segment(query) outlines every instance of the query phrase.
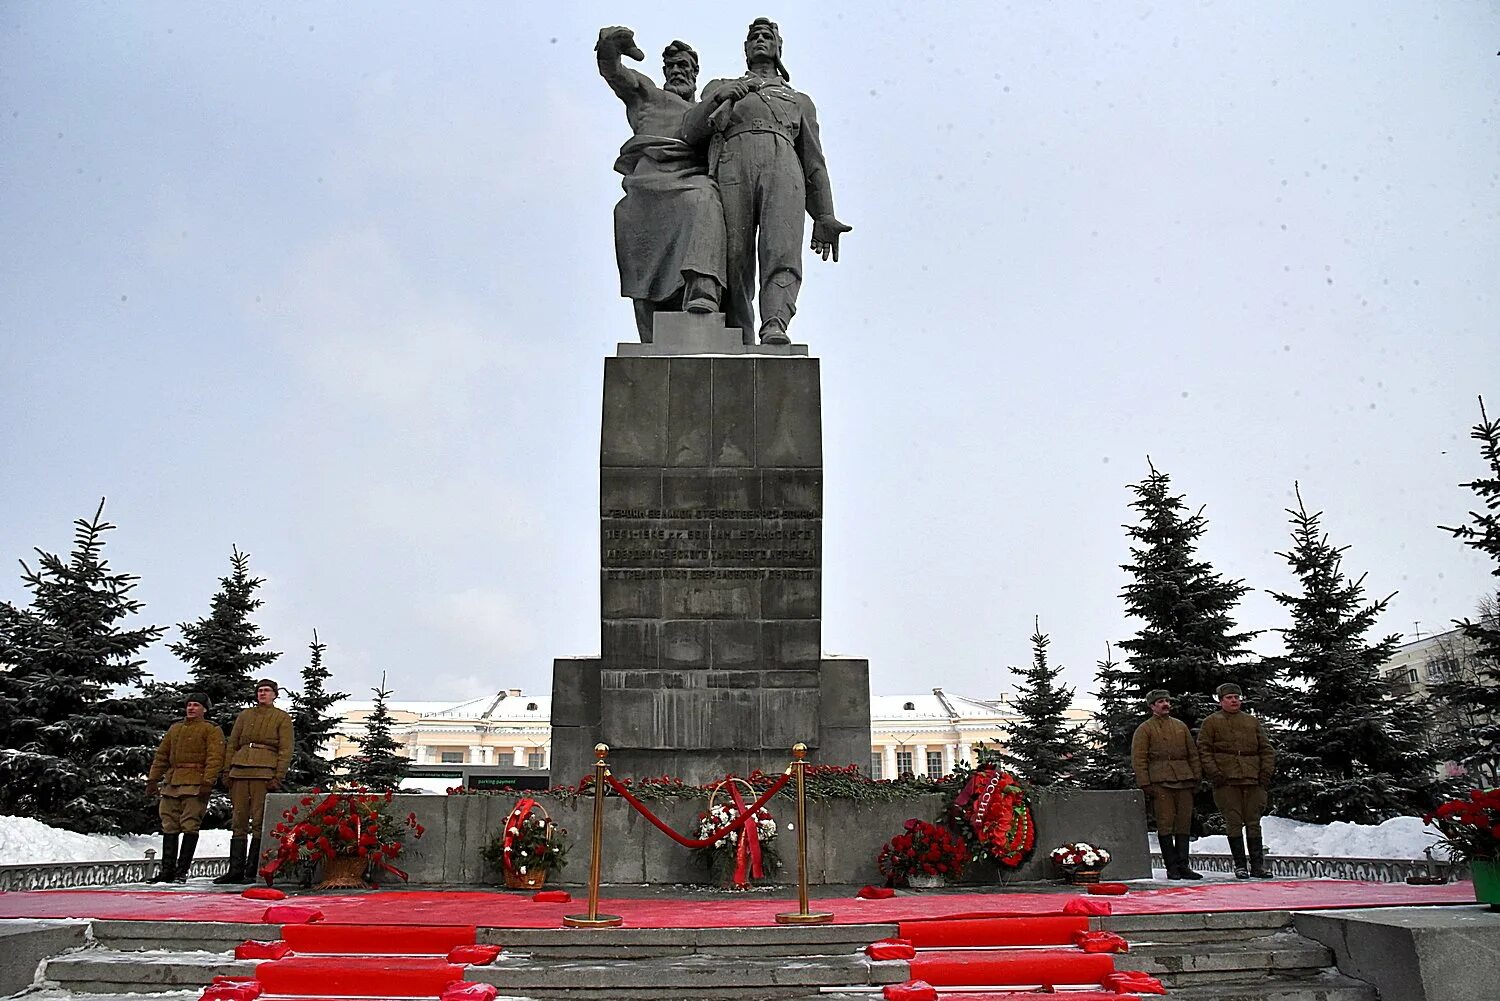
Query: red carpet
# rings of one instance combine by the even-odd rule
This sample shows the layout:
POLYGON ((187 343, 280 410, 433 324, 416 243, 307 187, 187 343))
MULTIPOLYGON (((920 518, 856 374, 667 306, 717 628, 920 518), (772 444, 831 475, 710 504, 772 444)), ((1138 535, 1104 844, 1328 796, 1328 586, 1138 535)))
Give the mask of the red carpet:
MULTIPOLYGON (((1110 901, 1116 914, 1336 908, 1474 903, 1471 882, 1426 887, 1357 881, 1310 880, 1302 881, 1213 882, 1206 885, 1136 890, 1110 901)), ((288 898, 315 904, 325 914, 324 924, 446 925, 531 928, 559 927, 563 915, 581 911, 581 903, 536 903, 523 895, 469 890, 390 890, 363 894, 315 894, 288 898)), ((88 917, 147 920, 260 921, 267 904, 231 894, 101 889, 0 892, 0 918, 88 917)), ((893 922, 1013 913, 1054 914, 1075 894, 1018 891, 900 895, 884 900, 863 900, 850 896, 813 900, 812 909, 834 912, 837 923, 893 922)), ((627 927, 737 927, 775 924, 775 913, 796 909, 793 892, 783 898, 672 899, 605 897, 600 910, 622 916, 627 927)))
POLYGON ((898 937, 909 940, 916 949, 927 949, 949 947, 1039 945, 1072 945, 1074 932, 1089 930, 1089 918, 1084 916, 1038 915, 1028 916, 938 919, 926 919, 901 922, 898 937))
POLYGON ((454 946, 475 944, 475 928, 470 926, 354 925, 317 923, 284 926, 281 937, 296 954, 345 954, 366 955, 389 954, 424 954, 434 956, 446 956, 454 946))
POLYGON ((255 976, 268 994, 310 996, 404 997, 436 997, 449 984, 463 979, 464 967, 447 963, 443 958, 394 958, 387 956, 292 956, 284 959, 258 964, 255 976))
POLYGON ((910 963, 911 979, 923 980, 937 987, 989 985, 1018 987, 1024 985, 1083 985, 1100 986, 1104 977, 1115 971, 1115 961, 1112 955, 1091 954, 1075 949, 1040 949, 1012 950, 999 949, 991 951, 964 951, 958 952, 922 951, 910 963))

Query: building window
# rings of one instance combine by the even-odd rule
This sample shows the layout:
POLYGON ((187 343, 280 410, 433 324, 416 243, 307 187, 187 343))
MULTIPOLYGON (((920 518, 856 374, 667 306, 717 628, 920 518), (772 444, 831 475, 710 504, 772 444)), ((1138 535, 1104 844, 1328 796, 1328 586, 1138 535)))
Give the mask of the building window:
POLYGON ((882 779, 883 763, 883 753, 879 751, 872 751, 871 755, 870 770, 870 775, 873 780, 878 780, 882 779))
POLYGON ((532 749, 527 752, 527 767, 533 769, 539 770, 544 768, 544 751, 537 749, 532 749))
POLYGON ((465 753, 462 751, 440 751, 440 763, 445 764, 461 764, 465 762, 465 753))
POLYGON ((906 702, 903 706, 903 711, 915 711, 915 706, 913 702, 906 702))
POLYGON ((1457 658, 1450 655, 1446 655, 1429 661, 1426 668, 1429 680, 1436 682, 1444 682, 1456 679, 1459 673, 1459 664, 1457 658))
POLYGON ((896 770, 897 776, 913 772, 913 753, 909 750, 898 750, 896 753, 896 770))
POLYGON ((538 704, 534 702, 529 702, 526 707, 526 711, 533 712, 538 711, 538 704))
POLYGON ((943 755, 941 751, 928 751, 926 757, 927 775, 934 778, 942 776, 943 772, 943 755))

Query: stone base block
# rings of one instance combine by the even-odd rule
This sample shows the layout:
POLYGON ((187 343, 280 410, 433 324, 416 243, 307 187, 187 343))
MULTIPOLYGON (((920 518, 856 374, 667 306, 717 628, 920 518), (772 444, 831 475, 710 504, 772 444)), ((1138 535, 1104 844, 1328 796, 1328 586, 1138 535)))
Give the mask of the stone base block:
POLYGON ((1301 912, 1294 915, 1296 931, 1332 949, 1340 972, 1374 985, 1382 998, 1410 1001, 1466 1001, 1497 996, 1495 956, 1500 955, 1500 915, 1477 903, 1473 907, 1413 908, 1383 908, 1370 910, 1301 912))

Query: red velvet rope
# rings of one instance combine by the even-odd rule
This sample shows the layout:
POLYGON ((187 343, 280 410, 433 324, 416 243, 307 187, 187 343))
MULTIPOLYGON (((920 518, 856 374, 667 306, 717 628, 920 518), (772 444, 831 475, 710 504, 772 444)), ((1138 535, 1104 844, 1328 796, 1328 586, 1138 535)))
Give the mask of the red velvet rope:
POLYGON ((644 817, 662 832, 683 846, 692 849, 709 847, 725 836, 743 827, 789 781, 790 772, 782 774, 754 804, 739 813, 737 817, 726 826, 702 839, 692 839, 683 837, 653 814, 649 808, 632 794, 629 789, 610 774, 606 773, 606 778, 612 788, 644 817))

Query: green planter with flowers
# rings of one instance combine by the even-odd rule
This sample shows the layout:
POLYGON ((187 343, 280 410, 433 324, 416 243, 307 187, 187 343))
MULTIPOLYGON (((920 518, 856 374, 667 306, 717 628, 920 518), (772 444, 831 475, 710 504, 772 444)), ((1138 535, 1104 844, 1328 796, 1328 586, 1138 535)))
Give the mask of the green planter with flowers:
POLYGON ((1500 862, 1494 861, 1475 860, 1469 863, 1476 899, 1480 903, 1488 904, 1493 908, 1500 909, 1500 862))
POLYGON ((1444 835, 1436 844, 1454 860, 1469 864, 1476 901, 1500 910, 1500 789, 1470 790, 1466 797, 1445 802, 1423 818, 1424 822, 1438 828, 1444 835))

